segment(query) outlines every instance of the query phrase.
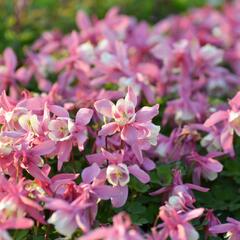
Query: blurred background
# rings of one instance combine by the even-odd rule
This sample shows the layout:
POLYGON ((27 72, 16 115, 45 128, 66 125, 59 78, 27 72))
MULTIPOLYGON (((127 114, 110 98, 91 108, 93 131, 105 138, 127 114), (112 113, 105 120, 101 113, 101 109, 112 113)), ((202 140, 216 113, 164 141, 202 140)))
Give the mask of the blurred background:
POLYGON ((119 6, 122 12, 134 16, 140 20, 145 20, 151 23, 154 23, 170 14, 183 13, 191 8, 202 6, 206 4, 210 4, 220 8, 224 1, 225 0, 0 0, 0 52, 8 46, 12 47, 20 57, 23 53, 23 50, 26 45, 30 44, 41 35, 42 32, 54 29, 59 29, 64 32, 69 32, 74 29, 76 29, 75 22, 75 17, 77 10, 81 9, 92 15, 102 18, 108 9, 114 6, 119 6))

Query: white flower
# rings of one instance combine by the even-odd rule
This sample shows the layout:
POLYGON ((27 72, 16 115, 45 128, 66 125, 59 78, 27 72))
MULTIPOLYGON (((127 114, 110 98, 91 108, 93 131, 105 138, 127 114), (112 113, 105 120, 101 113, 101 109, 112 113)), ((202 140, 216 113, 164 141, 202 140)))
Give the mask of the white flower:
POLYGON ((129 171, 126 165, 121 163, 117 165, 112 164, 107 167, 106 175, 108 182, 114 186, 123 186, 127 185, 130 179, 129 175, 129 171))

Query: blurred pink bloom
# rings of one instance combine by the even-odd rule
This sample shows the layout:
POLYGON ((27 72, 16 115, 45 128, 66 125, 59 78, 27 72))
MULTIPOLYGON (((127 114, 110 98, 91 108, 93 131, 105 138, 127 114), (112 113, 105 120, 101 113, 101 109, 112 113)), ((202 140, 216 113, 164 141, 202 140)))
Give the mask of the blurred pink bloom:
POLYGON ((163 222, 163 224, 161 224, 155 228, 153 230, 153 235, 152 239, 155 240, 166 240, 170 237, 173 240, 195 240, 199 239, 199 235, 197 231, 195 229, 189 222, 191 220, 197 218, 202 215, 204 209, 202 208, 195 209, 188 212, 184 214, 178 214, 176 210, 173 208, 165 206, 164 206, 160 208, 159 217, 163 222), (157 229, 161 229, 158 233, 157 229))
POLYGON ((228 223, 224 224, 222 224, 216 225, 210 228, 209 231, 214 234, 225 233, 226 233, 225 237, 229 240, 238 240, 240 237, 240 222, 234 219, 229 217, 230 218, 227 218, 228 223))
POLYGON ((134 240, 143 240, 144 238, 132 225, 129 216, 125 213, 119 213, 119 214, 113 217, 113 225, 109 227, 100 227, 81 237, 77 240, 100 240, 98 239, 107 240, 115 239, 134 240))

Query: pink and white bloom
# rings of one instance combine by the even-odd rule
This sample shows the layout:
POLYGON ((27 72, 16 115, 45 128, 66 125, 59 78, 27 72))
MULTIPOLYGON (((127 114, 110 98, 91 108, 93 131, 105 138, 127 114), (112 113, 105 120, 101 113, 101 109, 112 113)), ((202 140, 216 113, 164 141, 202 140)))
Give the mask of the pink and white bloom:
POLYGON ((225 152, 230 154, 230 155, 234 156, 233 142, 234 134, 235 132, 239 137, 240 135, 240 106, 239 102, 240 98, 240 92, 238 92, 233 99, 230 100, 229 103, 230 108, 226 110, 221 110, 214 113, 208 118, 204 124, 204 126, 209 127, 219 126, 221 130, 220 141, 220 143, 225 152))
POLYGON ((138 164, 133 164, 127 163, 126 159, 124 159, 124 152, 117 152, 111 153, 103 149, 102 148, 102 153, 93 154, 87 156, 88 161, 94 164, 86 168, 82 171, 88 172, 88 175, 92 176, 96 170, 99 171, 98 165, 103 167, 102 170, 104 172, 106 180, 120 193, 116 198, 112 198, 111 200, 114 207, 119 207, 123 206, 126 202, 128 197, 128 183, 130 180, 130 174, 134 176, 141 182, 145 184, 150 181, 150 177, 145 171, 140 168, 138 164), (106 163, 108 163, 107 167, 104 167, 106 163))
POLYGON ((110 101, 106 99, 101 100, 97 101, 94 105, 95 109, 107 119, 112 120, 113 118, 113 122, 106 123, 99 132, 99 136, 110 136, 116 133, 120 133, 121 139, 125 142, 131 146, 132 150, 135 154, 141 164, 143 161, 142 152, 140 151, 147 149, 152 145, 157 145, 157 140, 158 134, 160 127, 155 125, 151 122, 153 117, 157 115, 159 106, 158 104, 152 107, 142 107, 139 111, 135 112, 135 108, 137 104, 137 97, 133 91, 131 87, 128 87, 128 92, 125 99, 119 99, 115 105, 110 101))
POLYGON ((79 240, 100 240, 98 239, 107 240, 117 239, 132 240, 143 240, 144 238, 132 225, 130 218, 126 213, 119 213, 119 214, 113 217, 113 225, 108 227, 100 227, 86 234, 78 239, 79 240))
POLYGON ((164 206, 160 208, 159 217, 163 222, 164 223, 157 226, 157 227, 153 229, 153 235, 152 239, 155 240, 167 240, 170 236, 170 239, 175 240, 198 240, 199 238, 199 234, 196 230, 189 222, 191 220, 197 218, 202 215, 204 209, 202 208, 195 209, 183 214, 178 214, 176 210, 175 209, 168 206, 164 206), (160 231, 157 230, 160 229, 160 231))
POLYGON ((86 108, 82 108, 77 111, 75 122, 70 118, 68 111, 59 106, 53 105, 48 108, 46 105, 44 116, 44 126, 48 135, 49 139, 53 141, 56 145, 56 153, 58 157, 58 169, 60 170, 64 162, 68 162, 73 145, 77 145, 80 152, 84 149, 84 144, 87 139, 87 130, 86 125, 90 122, 93 112, 91 109, 86 108), (55 117, 51 119, 50 114, 53 113, 55 117))
POLYGON ((195 152, 193 152, 188 158, 189 162, 194 164, 193 177, 193 181, 195 184, 199 184, 201 176, 202 176, 206 179, 212 181, 216 179, 218 175, 218 173, 222 172, 223 168, 223 165, 218 161, 214 159, 216 157, 221 156, 224 154, 220 152, 212 152, 207 154, 206 156, 202 156, 195 152))

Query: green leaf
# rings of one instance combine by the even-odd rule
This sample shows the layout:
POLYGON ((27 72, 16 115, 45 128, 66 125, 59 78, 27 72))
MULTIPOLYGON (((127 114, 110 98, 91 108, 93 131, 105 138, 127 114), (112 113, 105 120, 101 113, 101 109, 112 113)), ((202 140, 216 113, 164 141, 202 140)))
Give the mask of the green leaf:
POLYGON ((149 185, 141 183, 136 177, 132 176, 131 177, 129 184, 130 189, 134 189, 137 192, 144 193, 148 191, 150 187, 149 186, 149 185))
POLYGON ((171 166, 169 165, 160 165, 156 167, 157 171, 157 174, 159 178, 159 180, 161 184, 161 185, 166 186, 170 184, 171 184, 172 180, 172 173, 171 166))

